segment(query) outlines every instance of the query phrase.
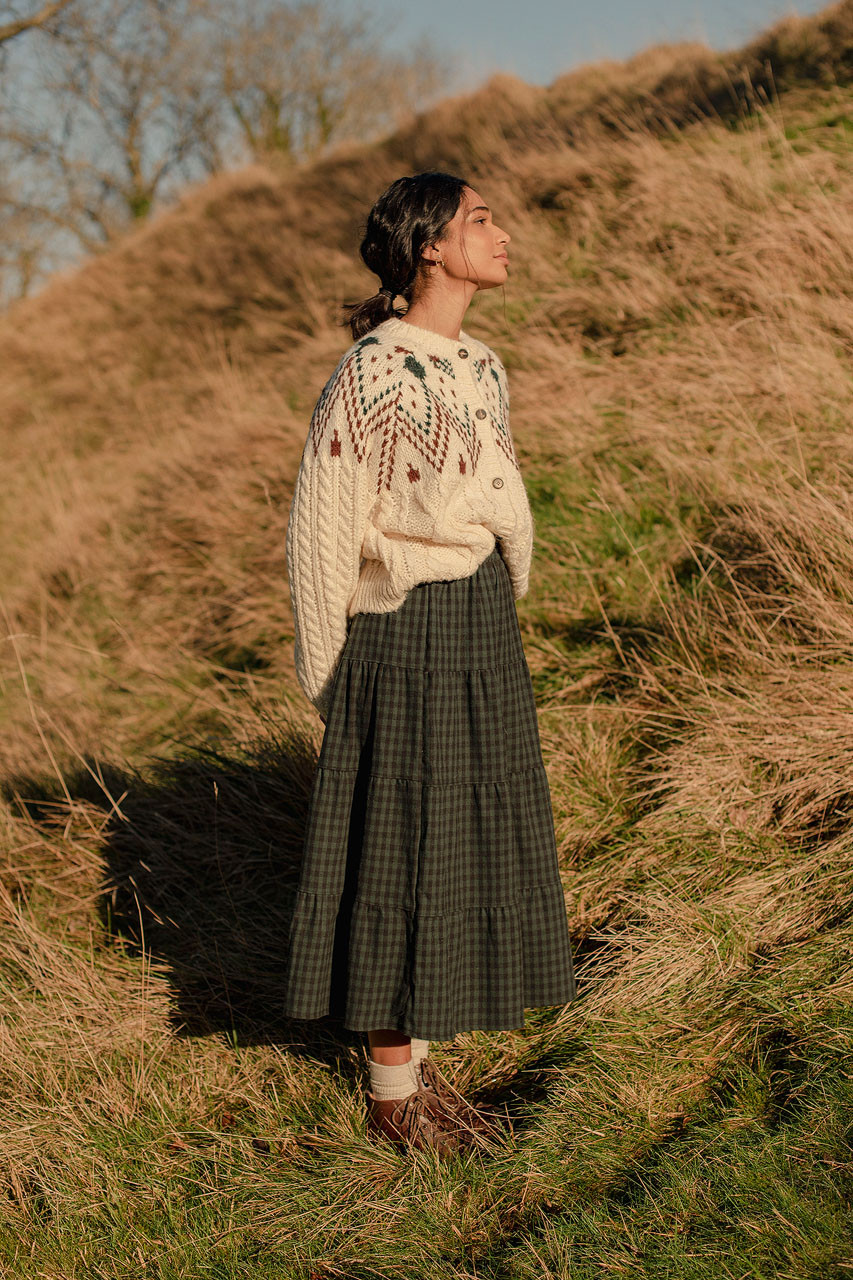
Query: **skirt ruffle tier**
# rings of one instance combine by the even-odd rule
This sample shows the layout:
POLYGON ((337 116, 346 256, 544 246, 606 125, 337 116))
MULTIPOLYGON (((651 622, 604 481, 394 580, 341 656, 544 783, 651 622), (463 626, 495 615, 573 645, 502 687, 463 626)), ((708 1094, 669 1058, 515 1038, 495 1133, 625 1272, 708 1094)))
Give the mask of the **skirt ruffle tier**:
POLYGON ((497 546, 468 578, 417 584, 394 613, 355 615, 340 659, 310 802, 299 881, 288 941, 284 1013, 299 1020, 335 1015, 352 1031, 388 1028, 426 1039, 449 1040, 462 1030, 523 1028, 525 1008, 565 1004, 577 995, 549 789, 541 749, 535 703, 508 571, 497 546))

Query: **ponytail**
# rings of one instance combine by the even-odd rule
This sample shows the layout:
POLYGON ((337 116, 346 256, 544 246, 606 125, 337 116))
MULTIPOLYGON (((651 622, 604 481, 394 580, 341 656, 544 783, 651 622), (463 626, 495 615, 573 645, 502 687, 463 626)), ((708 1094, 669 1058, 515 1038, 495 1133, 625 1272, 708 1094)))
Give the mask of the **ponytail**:
POLYGON ((428 266, 420 256, 424 247, 440 239, 461 205, 467 182, 460 177, 433 170, 396 179, 378 199, 369 214, 359 252, 367 267, 379 277, 382 286, 372 296, 358 303, 344 303, 344 310, 349 313, 340 323, 351 326, 353 340, 358 339, 389 318, 406 313, 396 311, 393 304, 396 297, 401 296, 410 304, 417 289, 428 277, 428 266), (385 281, 395 282, 398 287, 386 285, 385 281))
POLYGON ((350 311, 346 321, 351 327, 353 340, 357 340, 379 324, 398 314, 392 303, 397 295, 396 291, 383 286, 372 296, 359 303, 343 305, 350 311))

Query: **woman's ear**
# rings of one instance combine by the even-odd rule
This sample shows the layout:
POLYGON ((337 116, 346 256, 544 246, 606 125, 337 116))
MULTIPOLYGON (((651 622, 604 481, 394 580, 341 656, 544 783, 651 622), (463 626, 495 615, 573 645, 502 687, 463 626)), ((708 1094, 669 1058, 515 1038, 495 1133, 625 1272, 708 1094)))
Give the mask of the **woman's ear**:
POLYGON ((441 267, 445 266, 441 249, 438 244, 434 243, 425 247, 421 254, 422 260, 426 262, 430 268, 441 267))

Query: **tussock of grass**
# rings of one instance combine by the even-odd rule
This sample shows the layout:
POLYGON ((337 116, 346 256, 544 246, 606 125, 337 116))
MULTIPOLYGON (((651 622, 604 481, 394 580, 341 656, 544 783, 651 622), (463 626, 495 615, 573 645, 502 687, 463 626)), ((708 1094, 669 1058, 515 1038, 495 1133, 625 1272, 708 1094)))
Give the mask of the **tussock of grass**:
POLYGON ((377 148, 348 148, 287 180, 255 167, 188 192, 183 205, 14 310, 0 325, 4 459, 0 675, 0 1067, 4 1097, 0 1172, 0 1271, 55 1280, 188 1277, 601 1277, 841 1277, 850 1273, 853 824, 853 582, 850 442, 853 260, 850 86, 850 0, 809 19, 789 19, 732 55, 676 45, 584 69, 541 90, 498 76, 477 95, 447 102, 377 148), (581 996, 565 1009, 530 1009, 524 1031, 468 1032, 432 1050, 463 1092, 508 1108, 515 1131, 491 1153, 444 1164, 424 1152, 410 1160, 367 1139, 361 1106, 364 1041, 330 1020, 295 1025, 276 1009, 282 950, 320 732, 295 683, 283 529, 308 411, 347 336, 333 324, 337 305, 368 287, 352 251, 366 207, 393 176, 433 164, 466 172, 513 233, 513 274, 504 299, 481 295, 465 323, 500 350, 511 372, 513 425, 537 523, 534 575, 518 611, 536 689, 581 996))

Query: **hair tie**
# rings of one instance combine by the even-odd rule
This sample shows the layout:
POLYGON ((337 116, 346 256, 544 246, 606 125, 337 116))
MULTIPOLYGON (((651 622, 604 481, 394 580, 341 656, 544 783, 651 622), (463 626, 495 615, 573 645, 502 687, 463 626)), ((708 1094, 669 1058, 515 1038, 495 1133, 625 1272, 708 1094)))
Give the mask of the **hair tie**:
POLYGON ((395 291, 392 289, 384 286, 379 289, 378 293, 381 295, 384 295, 388 297, 392 300, 396 295, 395 291))

